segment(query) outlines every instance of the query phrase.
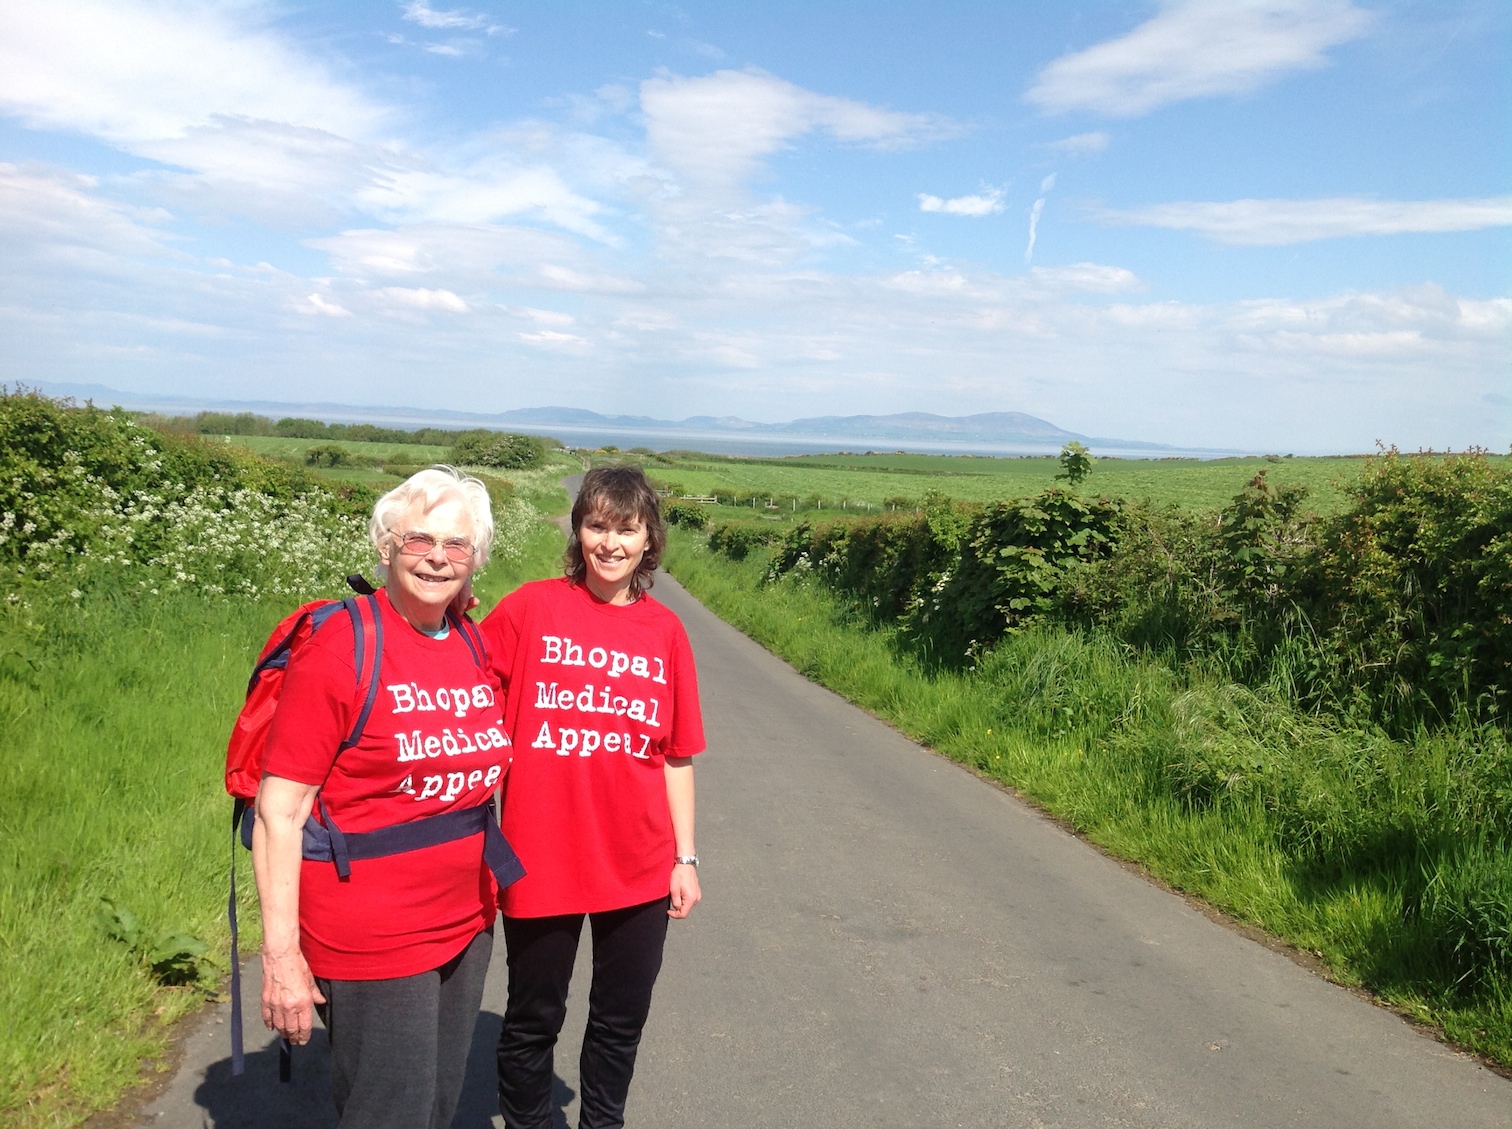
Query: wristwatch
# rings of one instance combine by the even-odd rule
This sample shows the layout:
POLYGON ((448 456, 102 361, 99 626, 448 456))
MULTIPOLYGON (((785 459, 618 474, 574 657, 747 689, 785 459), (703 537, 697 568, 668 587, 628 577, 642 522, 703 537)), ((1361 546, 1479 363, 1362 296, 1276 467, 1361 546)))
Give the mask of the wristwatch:
POLYGON ((677 855, 674 860, 676 864, 683 865, 690 865, 697 868, 699 864, 699 857, 695 854, 690 855, 677 855))

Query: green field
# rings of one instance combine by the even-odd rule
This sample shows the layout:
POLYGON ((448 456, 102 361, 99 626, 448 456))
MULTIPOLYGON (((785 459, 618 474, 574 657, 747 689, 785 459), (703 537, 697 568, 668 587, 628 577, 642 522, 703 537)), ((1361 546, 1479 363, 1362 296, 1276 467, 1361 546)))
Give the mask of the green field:
POLYGON ((403 444, 285 438, 269 436, 223 436, 223 440, 229 444, 243 447, 269 457, 302 463, 306 452, 313 447, 336 446, 348 451, 358 460, 369 460, 373 465, 388 462, 421 466, 444 461, 450 451, 450 447, 435 445, 403 444))
MULTIPOLYGON (((778 458, 731 458, 678 452, 663 456, 642 458, 648 474, 676 495, 737 495, 749 506, 752 494, 765 494, 788 513, 818 506, 823 509, 880 508, 919 500, 933 490, 964 501, 984 502, 1030 495, 1053 485, 1060 466, 1054 457, 1010 458, 902 454, 801 456, 778 458)), ((1098 460, 1083 492, 1133 499, 1147 499, 1188 509, 1217 508, 1228 501, 1262 470, 1272 484, 1307 485, 1311 504, 1323 513, 1342 505, 1345 489, 1359 475, 1364 459, 1342 458, 1243 458, 1208 460, 1098 460)), ((758 511, 765 511, 766 497, 756 497, 758 511)))
MULTIPOLYGON (((314 447, 336 447, 350 453, 351 465, 329 468, 309 468, 311 473, 329 482, 358 484, 385 491, 403 481, 401 476, 383 468, 410 469, 445 462, 452 451, 450 447, 413 444, 403 445, 337 440, 315 440, 257 436, 222 436, 209 438, 303 467, 306 453, 314 447)), ((503 471, 491 468, 463 467, 487 481, 508 482, 517 494, 538 509, 550 514, 566 507, 559 479, 582 470, 582 460, 564 450, 548 450, 544 464, 533 469, 503 471)))

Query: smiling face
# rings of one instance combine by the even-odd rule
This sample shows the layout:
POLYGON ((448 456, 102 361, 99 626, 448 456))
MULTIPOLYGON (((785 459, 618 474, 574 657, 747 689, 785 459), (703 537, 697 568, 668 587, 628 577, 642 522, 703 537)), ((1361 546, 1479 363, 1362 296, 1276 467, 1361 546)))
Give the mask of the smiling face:
POLYGON ((447 608, 474 570, 476 555, 461 563, 447 557, 444 542, 456 539, 474 542, 473 522, 466 505, 460 498, 449 495, 427 510, 422 500, 417 500, 397 516, 380 546, 380 558, 388 569, 387 590, 391 604, 412 626, 432 631, 441 625, 447 608), (411 533, 428 533, 436 543, 422 556, 400 550, 400 538, 411 533))
POLYGON ((639 517, 617 518, 600 511, 595 511, 584 518, 576 531, 586 568, 585 583, 596 597, 610 604, 625 604, 631 601, 631 581, 645 553, 648 541, 648 532, 645 522, 639 517))

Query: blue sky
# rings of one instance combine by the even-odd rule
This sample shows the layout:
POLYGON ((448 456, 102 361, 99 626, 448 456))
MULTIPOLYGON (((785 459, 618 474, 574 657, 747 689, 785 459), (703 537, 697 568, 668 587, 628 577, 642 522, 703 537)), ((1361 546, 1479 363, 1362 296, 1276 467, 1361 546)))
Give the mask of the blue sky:
POLYGON ((552 404, 667 417, 731 414, 769 422, 826 413, 1027 411, 1078 432, 1184 445, 1306 452, 1512 444, 1512 10, 1503 1, 1254 0, 1151 3, 712 4, 172 3, 51 0, 0 7, 0 380, 102 383, 131 392, 495 411, 552 404))

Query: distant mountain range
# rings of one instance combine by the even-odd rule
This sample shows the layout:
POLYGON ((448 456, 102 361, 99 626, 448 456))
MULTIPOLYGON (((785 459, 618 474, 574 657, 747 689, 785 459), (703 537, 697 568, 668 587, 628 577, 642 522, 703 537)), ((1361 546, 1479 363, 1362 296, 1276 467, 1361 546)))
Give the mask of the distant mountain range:
POLYGON ((693 416, 676 422, 643 416, 605 415, 586 410, 557 407, 544 407, 503 412, 496 418, 518 425, 606 429, 662 433, 684 431, 703 434, 776 435, 812 438, 837 438, 861 440, 915 440, 926 438, 962 441, 1029 442, 1059 445, 1072 440, 1087 441, 1089 437, 1062 429, 1045 420, 1019 412, 1001 412, 952 417, 916 412, 882 415, 827 416, 804 418, 782 423, 758 423, 735 417, 693 416))
POLYGON ((856 446, 1015 454, 1056 453, 1067 441, 1081 441, 1101 454, 1126 454, 1138 457, 1227 455, 1239 452, 1208 449, 1185 449, 1135 440, 1086 436, 1022 412, 994 412, 955 417, 918 412, 892 414, 808 417, 783 423, 759 423, 735 417, 695 416, 676 421, 644 416, 608 415, 584 409, 553 406, 492 413, 476 413, 404 407, 372 407, 326 403, 293 403, 255 400, 227 400, 125 392, 102 385, 43 382, 38 386, 45 394, 162 413, 190 414, 204 410, 254 413, 271 417, 300 416, 334 422, 365 422, 390 426, 483 427, 545 433, 569 440, 576 438, 611 439, 619 446, 680 444, 715 441, 752 453, 797 444, 808 450, 834 443, 856 446))

